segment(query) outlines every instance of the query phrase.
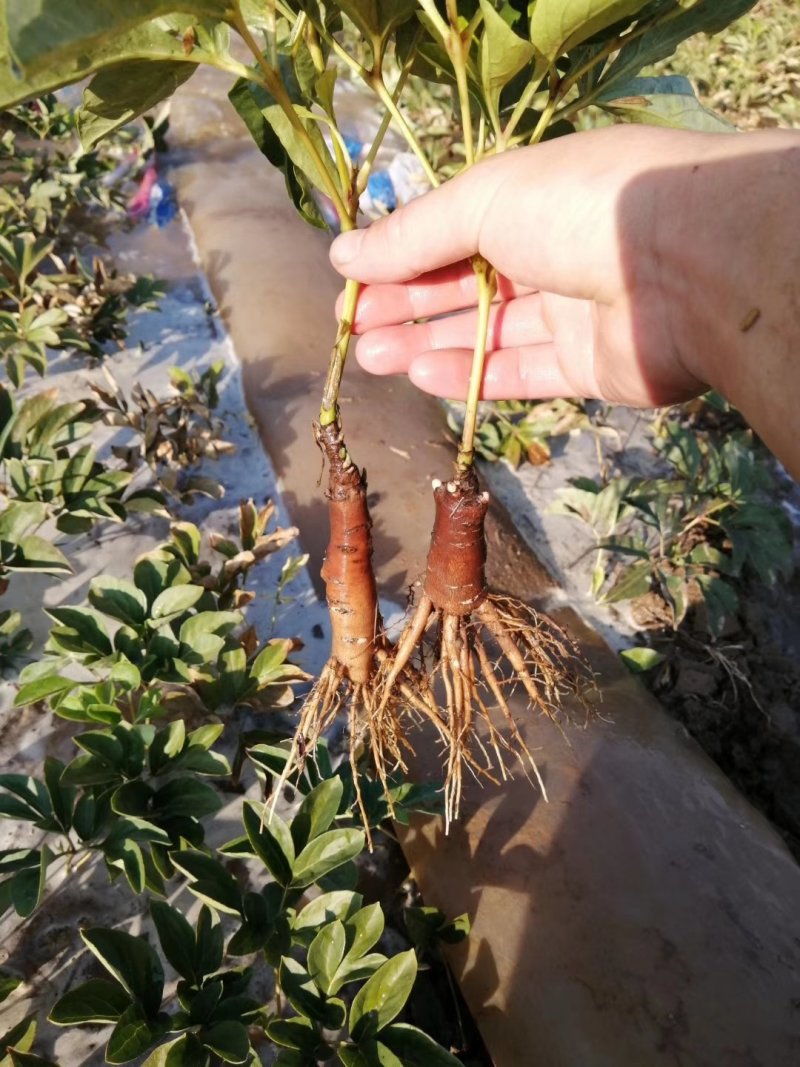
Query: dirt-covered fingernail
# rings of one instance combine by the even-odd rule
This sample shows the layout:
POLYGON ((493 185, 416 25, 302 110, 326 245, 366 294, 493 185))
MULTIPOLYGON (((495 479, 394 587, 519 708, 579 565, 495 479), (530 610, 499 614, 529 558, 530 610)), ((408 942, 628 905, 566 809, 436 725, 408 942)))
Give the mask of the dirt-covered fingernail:
POLYGON ((343 267, 352 262, 360 252, 363 240, 363 230, 354 230, 339 235, 332 244, 330 254, 333 265, 343 267))

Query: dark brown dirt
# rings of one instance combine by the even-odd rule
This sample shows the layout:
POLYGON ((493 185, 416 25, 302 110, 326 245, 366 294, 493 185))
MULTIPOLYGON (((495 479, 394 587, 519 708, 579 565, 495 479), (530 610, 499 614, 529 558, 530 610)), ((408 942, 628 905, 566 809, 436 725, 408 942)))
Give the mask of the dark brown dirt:
POLYGON ((678 719, 746 796, 774 823, 796 858, 800 860, 800 636, 800 572, 790 582, 771 590, 754 584, 740 593, 742 607, 738 616, 715 643, 708 643, 698 611, 691 612, 676 635, 668 626, 666 605, 659 611, 652 594, 637 605, 637 621, 649 626, 649 643, 667 656, 664 663, 646 679, 669 713, 678 719))

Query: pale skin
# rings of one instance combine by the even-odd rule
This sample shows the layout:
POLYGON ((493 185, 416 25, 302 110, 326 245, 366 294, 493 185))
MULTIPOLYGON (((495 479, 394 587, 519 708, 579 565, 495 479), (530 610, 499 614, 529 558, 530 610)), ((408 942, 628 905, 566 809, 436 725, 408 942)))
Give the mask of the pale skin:
POLYGON ((655 128, 619 126, 563 138, 492 158, 368 228, 338 237, 331 249, 332 264, 342 274, 366 283, 358 304, 356 359, 375 374, 406 374, 419 388, 438 396, 465 398, 475 326, 476 289, 468 257, 480 252, 496 267, 501 281, 490 328, 482 394, 486 399, 581 397, 640 407, 676 403, 713 387, 731 400, 796 478, 800 470, 800 132, 777 130, 738 135, 689 133, 655 128))

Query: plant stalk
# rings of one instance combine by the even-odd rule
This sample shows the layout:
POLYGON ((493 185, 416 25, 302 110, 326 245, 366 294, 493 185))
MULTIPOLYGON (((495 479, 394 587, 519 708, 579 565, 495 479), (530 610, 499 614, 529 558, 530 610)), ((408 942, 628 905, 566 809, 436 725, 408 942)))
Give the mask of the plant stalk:
POLYGON ((420 163, 428 179, 433 187, 439 186, 439 180, 415 134, 400 110, 393 96, 389 91, 383 80, 382 74, 378 73, 369 79, 368 82, 394 120, 408 145, 420 163))
POLYGON ((357 301, 360 290, 360 283, 348 278, 345 287, 344 298, 335 341, 332 351, 327 375, 324 387, 319 419, 320 425, 324 427, 336 422, 339 416, 338 397, 348 349, 354 322, 357 301))
POLYGON ((476 331, 475 345, 470 375, 462 435, 457 461, 459 474, 470 470, 474 461, 474 441, 477 423, 478 407, 485 363, 489 320, 492 303, 497 290, 496 272, 483 256, 477 255, 472 258, 472 265, 478 285, 478 323, 476 331))

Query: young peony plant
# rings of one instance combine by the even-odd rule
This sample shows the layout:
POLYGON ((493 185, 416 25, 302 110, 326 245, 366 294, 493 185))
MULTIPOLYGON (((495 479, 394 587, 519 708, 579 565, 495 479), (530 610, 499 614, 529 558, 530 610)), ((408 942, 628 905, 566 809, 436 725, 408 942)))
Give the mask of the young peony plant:
MULTIPOLYGON (((640 70, 670 55, 680 42, 698 32, 716 32, 753 6, 754 0, 462 0, 127 0, 0 0, 0 108, 91 76, 79 114, 82 137, 89 145, 166 99, 203 64, 227 72, 234 81, 229 97, 267 160, 284 172, 290 197, 307 222, 325 227, 319 197, 324 197, 339 230, 352 229, 359 222, 359 203, 390 125, 404 137, 432 186, 440 179, 401 108, 413 78, 450 87, 463 150, 462 170, 491 154, 575 131, 578 115, 592 107, 622 120, 727 131, 728 125, 700 105, 683 77, 639 77, 640 70), (372 92, 382 118, 373 142, 354 162, 337 119, 337 82, 355 78, 372 92)), ((484 579, 486 494, 481 492, 474 469, 474 440, 491 304, 498 298, 495 271, 482 257, 473 260, 479 293, 479 316, 461 446, 452 476, 434 485, 435 524, 422 597, 395 647, 383 630, 373 569, 366 478, 347 450, 338 399, 359 293, 357 282, 347 282, 315 434, 327 464, 331 535, 323 569, 331 615, 332 645, 330 658, 302 711, 291 763, 297 766, 337 714, 348 715, 354 766, 362 746, 370 750, 380 777, 403 765, 408 717, 432 721, 446 749, 448 818, 458 815, 463 767, 477 774, 506 775, 509 757, 533 764, 508 702, 509 686, 521 687, 534 707, 555 718, 565 698, 581 700, 589 674, 572 641, 556 624, 515 599, 489 593, 484 579), (433 688, 437 675, 445 696, 440 706, 433 688), (430 643, 433 662, 421 652, 430 643)))

